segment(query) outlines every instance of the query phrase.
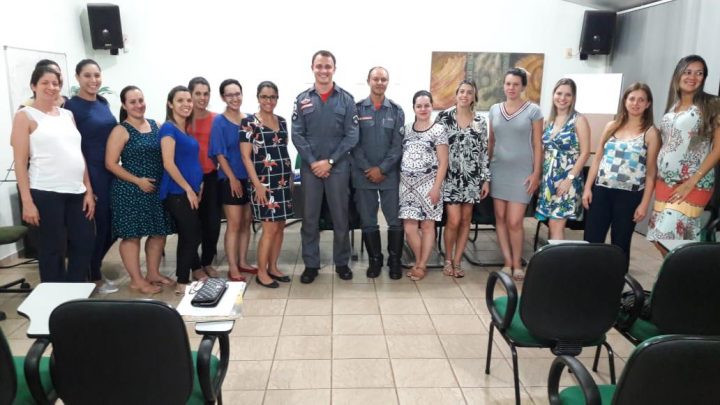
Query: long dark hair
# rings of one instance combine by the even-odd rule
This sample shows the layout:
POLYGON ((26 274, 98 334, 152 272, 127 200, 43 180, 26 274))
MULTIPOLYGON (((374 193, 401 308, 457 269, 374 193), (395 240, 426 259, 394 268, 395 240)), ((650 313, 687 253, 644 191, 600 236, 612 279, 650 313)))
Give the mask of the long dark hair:
MULTIPOLYGON (((95 65, 101 73, 102 71, 100 66, 95 60, 87 58, 89 59, 84 59, 80 61, 76 64, 75 70, 76 76, 79 76, 85 66, 90 65, 95 65)), ((105 104, 109 104, 108 100, 103 96, 97 93, 96 98, 105 104)))
MULTIPOLYGON (((190 91, 186 86, 179 85, 172 88, 168 94, 167 98, 166 109, 166 120, 177 124, 174 118, 172 110, 170 106, 172 103, 177 92, 186 92, 190 93, 190 91)), ((193 113, 191 109, 191 114, 186 120, 186 124, 192 122, 192 117, 193 113)))
POLYGON ((625 125, 626 125, 629 120, 629 114, 625 105, 627 99, 632 92, 640 90, 644 92, 650 104, 643 114, 642 125, 641 130, 644 132, 654 125, 654 117, 652 105, 653 97, 650 87, 646 84, 641 82, 635 82, 625 89, 618 107, 618 111, 614 119, 614 123, 609 127, 606 133, 601 140, 601 144, 604 145, 614 133, 625 125))
POLYGON ((694 54, 683 57, 679 60, 673 73, 670 83, 668 97, 665 111, 669 112, 670 110, 681 97, 680 90, 680 81, 683 73, 691 63, 700 62, 703 66, 703 75, 702 82, 693 97, 693 103, 700 111, 702 120, 699 133, 708 137, 712 136, 712 116, 713 112, 710 106, 710 102, 714 97, 704 91, 704 87, 708 74, 708 69, 706 61, 700 56, 694 54))
POLYGON ((132 85, 128 85, 121 90, 120 95, 120 99, 123 106, 121 106, 119 114, 119 122, 122 122, 126 120, 128 116, 127 110, 124 108, 124 104, 126 100, 126 94, 130 91, 136 90, 141 91, 141 89, 136 86, 132 85))

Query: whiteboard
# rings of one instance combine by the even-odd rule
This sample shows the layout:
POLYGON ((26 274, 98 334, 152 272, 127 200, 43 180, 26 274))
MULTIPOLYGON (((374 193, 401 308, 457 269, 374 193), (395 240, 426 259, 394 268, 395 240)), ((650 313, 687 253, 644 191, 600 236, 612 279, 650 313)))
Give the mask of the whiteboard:
POLYGON ((577 98, 575 107, 577 111, 586 114, 616 114, 622 90, 622 74, 618 73, 607 74, 602 72, 601 74, 569 74, 564 77, 573 79, 577 86, 577 98))
POLYGON ((30 79, 36 63, 42 59, 49 59, 57 62, 63 72, 63 87, 61 91, 63 95, 69 96, 70 92, 69 78, 72 77, 72 72, 68 72, 67 57, 65 53, 29 49, 3 45, 5 56, 9 95, 11 120, 21 104, 32 96, 32 91, 30 87, 30 79))

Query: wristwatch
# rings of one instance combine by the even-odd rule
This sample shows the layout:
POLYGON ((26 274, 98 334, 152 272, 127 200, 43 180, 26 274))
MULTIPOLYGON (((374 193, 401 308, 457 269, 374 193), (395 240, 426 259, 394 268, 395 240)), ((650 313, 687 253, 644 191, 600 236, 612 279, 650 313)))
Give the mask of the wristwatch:
POLYGON ((335 161, 333 160, 335 159, 330 158, 329 160, 328 158, 328 163, 332 166, 334 166, 335 161))
POLYGON ((575 176, 571 173, 569 173, 567 177, 568 179, 573 180, 575 179, 575 176))

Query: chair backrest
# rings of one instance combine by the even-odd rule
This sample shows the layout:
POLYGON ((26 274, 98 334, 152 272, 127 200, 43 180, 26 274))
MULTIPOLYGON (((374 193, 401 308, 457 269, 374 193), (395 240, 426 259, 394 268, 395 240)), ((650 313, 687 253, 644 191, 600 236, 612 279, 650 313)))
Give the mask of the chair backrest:
POLYGON ((666 335, 648 339, 637 347, 629 358, 618 381, 612 403, 618 405, 695 404, 705 404, 718 403, 720 396, 720 336, 707 337, 680 335, 666 335))
POLYGON ((651 294, 650 303, 650 320, 665 334, 720 335, 720 243, 700 242, 682 246, 674 250, 665 257, 651 294))
POLYGON ((192 391, 194 374, 188 338, 184 322, 175 309, 162 302, 147 300, 122 301, 118 300, 78 300, 62 304, 53 311, 49 319, 50 338, 53 346, 52 379, 58 395, 67 404, 184 404, 192 391))
POLYGON ((0 328, 0 404, 11 404, 15 398, 17 387, 17 378, 12 353, 2 330, 0 328))
POLYGON ((578 351, 584 343, 589 343, 599 340, 611 327, 616 319, 623 286, 626 266, 624 253, 618 246, 595 243, 570 243, 546 246, 537 251, 530 261, 528 266, 520 304, 520 316, 530 333, 540 339, 556 342, 553 351, 557 354, 572 354, 573 347, 578 351))

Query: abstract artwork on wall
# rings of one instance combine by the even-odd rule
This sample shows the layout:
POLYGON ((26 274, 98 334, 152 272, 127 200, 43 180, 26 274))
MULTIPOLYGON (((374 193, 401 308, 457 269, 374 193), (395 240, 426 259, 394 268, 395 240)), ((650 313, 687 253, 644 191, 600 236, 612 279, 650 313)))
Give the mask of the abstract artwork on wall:
POLYGON ((455 91, 459 82, 466 78, 474 80, 478 87, 478 102, 475 106, 475 110, 486 111, 494 104, 504 100, 503 85, 503 76, 505 71, 513 67, 521 67, 527 70, 529 74, 528 81, 523 97, 535 103, 539 103, 541 94, 544 59, 544 54, 534 53, 499 53, 477 52, 433 52, 431 66, 431 81, 430 88, 433 95, 435 109, 445 109, 455 104, 455 91))

